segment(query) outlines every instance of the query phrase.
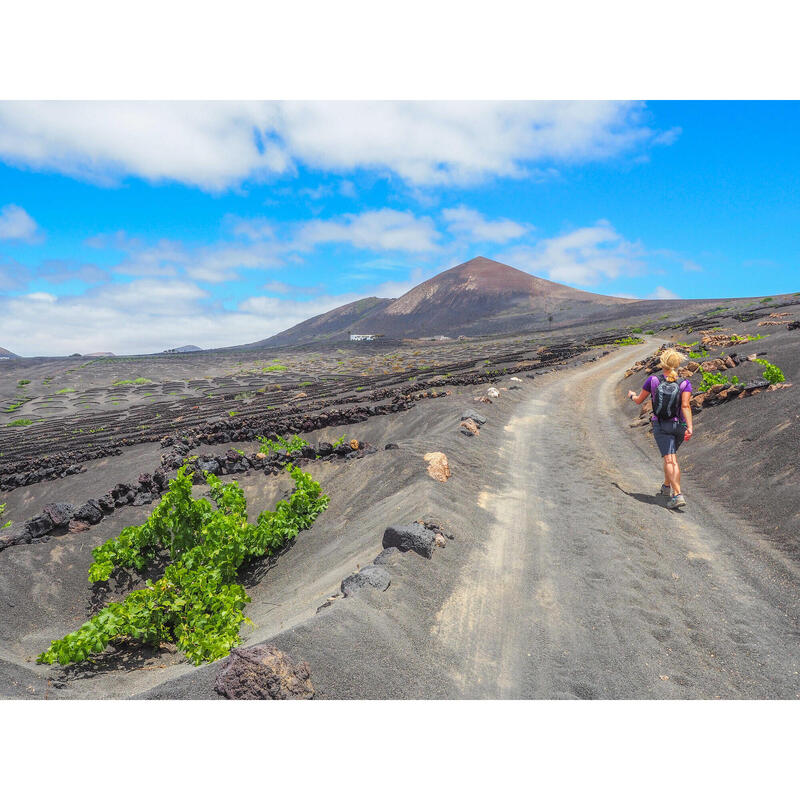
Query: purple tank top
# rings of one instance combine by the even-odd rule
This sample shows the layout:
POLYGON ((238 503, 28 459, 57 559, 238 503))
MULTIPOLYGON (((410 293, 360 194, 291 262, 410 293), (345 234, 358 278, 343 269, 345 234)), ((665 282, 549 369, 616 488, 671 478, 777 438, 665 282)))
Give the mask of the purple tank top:
MULTIPOLYGON (((651 400, 655 402, 655 393, 660 382, 658 375, 652 375, 648 377, 643 386, 643 390, 648 391, 651 396, 651 400)), ((692 392, 692 387, 691 382, 687 379, 680 382, 679 387, 680 392, 692 392)), ((682 407, 679 407, 679 416, 671 418, 674 421, 686 422, 683 415, 682 407)), ((654 413, 651 417, 651 421, 657 420, 657 417, 654 413)))

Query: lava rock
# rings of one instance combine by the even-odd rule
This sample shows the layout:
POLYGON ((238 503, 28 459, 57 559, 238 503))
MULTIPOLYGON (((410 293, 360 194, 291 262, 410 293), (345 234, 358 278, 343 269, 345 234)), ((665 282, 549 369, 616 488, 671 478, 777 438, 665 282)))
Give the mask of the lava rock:
POLYGON ((24 534, 31 538, 37 538, 46 534, 54 528, 53 522, 49 515, 43 513, 26 521, 24 525, 24 534))
POLYGON ((787 328, 789 331, 796 330, 800 330, 800 320, 796 320, 789 323, 788 322, 787 328))
POLYGON ((488 421, 486 417, 470 407, 462 413, 461 417, 461 421, 469 419, 473 420, 477 425, 482 425, 488 421))
POLYGON ((333 451, 333 446, 328 441, 322 441, 318 443, 316 451, 321 457, 325 457, 331 455, 333 451))
POLYGON ((44 506, 43 510, 43 514, 47 515, 51 520, 54 528, 62 527, 67 525, 74 515, 74 509, 72 505, 67 503, 52 503, 44 506))
POLYGON ((417 523, 403 526, 391 526, 386 528, 383 536, 382 547, 387 548, 396 547, 402 551, 412 550, 425 558, 431 558, 435 541, 435 532, 417 523))
POLYGON ((315 692, 311 681, 309 664, 304 661, 297 664, 285 653, 270 645, 260 644, 250 647, 233 649, 219 671, 215 683, 215 691, 228 699, 253 700, 313 699, 315 692))
POLYGON ((349 453, 353 452, 349 444, 342 443, 335 448, 334 451, 335 454, 340 457, 346 457, 349 453))
POLYGON ((341 591, 344 597, 349 597, 367 587, 376 589, 380 591, 385 591, 389 586, 391 582, 390 575, 384 567, 374 564, 364 566, 359 572, 350 575, 341 582, 341 591))
POLYGON ((90 525, 94 525, 101 521, 103 514, 98 500, 89 500, 80 507, 75 513, 74 518, 77 520, 86 522, 90 525))
POLYGON ((755 379, 745 383, 744 390, 763 389, 770 385, 768 380, 762 379, 755 379))
POLYGON ((310 459, 314 459, 316 456, 316 449, 310 445, 306 445, 301 448, 300 452, 300 456, 304 458, 310 459))
POLYGON ((140 506, 152 503, 152 494, 149 492, 139 492, 133 499, 131 504, 134 506, 140 506))
POLYGON ((70 533, 78 533, 83 532, 89 529, 90 525, 86 522, 81 520, 74 519, 69 522, 68 529, 70 533))
POLYGON ((195 462, 197 469, 202 472, 206 472, 217 475, 221 472, 219 463, 216 459, 206 458, 208 459, 198 458, 195 462))
POLYGON ((168 484, 168 480, 166 474, 163 469, 158 469, 154 470, 153 477, 153 483, 159 490, 163 490, 167 488, 168 484))
POLYGON ((399 449, 399 445, 395 443, 387 443, 384 448, 384 450, 395 450, 399 449))
POLYGON ((471 419, 464 419, 460 424, 460 432, 467 436, 472 436, 479 435, 479 430, 477 424, 471 419))
POLYGON ((109 493, 98 499, 98 503, 102 511, 106 514, 112 513, 115 508, 115 502, 111 494, 109 493))

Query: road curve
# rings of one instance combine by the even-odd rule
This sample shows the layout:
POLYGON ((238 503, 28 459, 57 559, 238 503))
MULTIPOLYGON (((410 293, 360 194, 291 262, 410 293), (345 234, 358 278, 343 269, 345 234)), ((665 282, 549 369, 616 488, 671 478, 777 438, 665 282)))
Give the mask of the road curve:
POLYGON ((800 696, 800 639, 798 635, 800 568, 773 549, 752 528, 695 491, 689 478, 684 485, 688 506, 671 512, 655 494, 661 482, 660 458, 647 437, 623 424, 617 411, 620 375, 627 366, 653 349, 648 345, 625 348, 588 366, 547 377, 505 428, 496 492, 482 494, 478 502, 494 515, 486 540, 465 565, 456 586, 440 610, 431 629, 433 647, 446 655, 457 696, 483 698, 793 698, 800 696))

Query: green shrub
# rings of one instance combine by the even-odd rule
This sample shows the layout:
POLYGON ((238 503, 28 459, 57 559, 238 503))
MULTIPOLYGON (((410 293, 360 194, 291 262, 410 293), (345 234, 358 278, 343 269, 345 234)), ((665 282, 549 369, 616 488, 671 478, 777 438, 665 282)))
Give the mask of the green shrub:
POLYGON ((648 330, 644 332, 647 335, 655 335, 655 334, 654 330, 648 330))
POLYGON ((18 386, 24 386, 31 383, 32 382, 28 379, 20 379, 17 383, 18 386))
MULTIPOLYGON (((0 505, 0 520, 5 514, 7 506, 8 504, 4 503, 0 505)), ((6 529, 11 526, 12 522, 9 520, 4 523, 0 524, 0 530, 6 529)))
POLYGON ((643 331, 641 327, 634 327, 630 329, 631 333, 636 334, 641 334, 643 331))
POLYGON ((773 297, 765 297, 759 302, 764 303, 772 302, 773 301, 773 297))
POLYGON ((763 378, 771 383, 779 383, 785 381, 785 377, 781 369, 777 366, 764 359, 755 359, 757 363, 765 366, 762 376, 763 378))
POLYGON ((26 418, 20 418, 7 423, 7 427, 18 427, 27 426, 33 424, 34 420, 26 418))
POLYGON ((640 344, 644 342, 644 340, 638 337, 627 336, 623 338, 618 339, 613 342, 614 345, 625 346, 640 344))
POLYGON ((74 393, 78 391, 74 388, 70 387, 65 387, 65 388, 58 390, 57 390, 56 394, 59 394, 74 393))
POLYGON ((146 588, 130 592, 122 601, 109 604, 75 631, 55 641, 36 660, 43 664, 81 662, 104 650, 110 643, 131 638, 152 646, 173 641, 192 663, 210 662, 226 656, 240 641, 239 629, 246 620, 243 611, 249 600, 243 585, 237 582, 239 568, 252 559, 275 554, 301 531, 308 528, 328 504, 328 497, 321 493, 319 484, 297 467, 287 466, 297 488, 288 500, 279 500, 274 511, 262 511, 255 525, 248 523, 246 497, 235 481, 225 485, 214 475, 205 475, 212 501, 192 496, 192 475, 186 463, 170 482, 169 489, 143 525, 124 528, 119 535, 94 549, 88 579, 94 583, 106 581, 119 569, 142 570, 158 556, 168 551, 170 562, 160 580, 146 580, 146 588))
POLYGON ((691 358, 695 360, 705 359, 709 354, 707 350, 703 349, 698 351, 690 351, 688 355, 691 358))
POLYGON ((152 383, 152 381, 146 378, 138 377, 140 378, 133 379, 119 380, 112 383, 112 386, 133 385, 144 385, 152 383))
POLYGON ((736 376, 726 377, 719 373, 703 372, 705 371, 699 370, 703 380, 698 388, 699 392, 707 392, 715 385, 728 383, 733 384, 738 384, 742 381, 736 376))
POLYGON ((288 367, 280 364, 276 364, 261 368, 263 372, 269 372, 284 371, 288 369, 288 367))
POLYGON ((265 455, 269 455, 280 450, 284 450, 288 453, 296 452, 309 445, 309 443, 301 437, 295 434, 288 440, 279 435, 273 440, 266 437, 257 437, 261 445, 259 452, 265 455))

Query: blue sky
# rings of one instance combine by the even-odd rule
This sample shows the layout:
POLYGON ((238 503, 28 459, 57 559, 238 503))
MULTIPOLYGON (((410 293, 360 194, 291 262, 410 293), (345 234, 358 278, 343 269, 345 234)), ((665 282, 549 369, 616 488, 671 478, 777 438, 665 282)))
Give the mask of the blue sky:
POLYGON ((318 313, 366 295, 398 296, 420 281, 476 255, 488 256, 541 276, 590 291, 634 297, 726 297, 800 291, 799 248, 800 103, 792 102, 517 103, 0 103, 0 108, 0 345, 22 355, 97 351, 150 352, 178 345, 222 346, 260 339, 318 313))

